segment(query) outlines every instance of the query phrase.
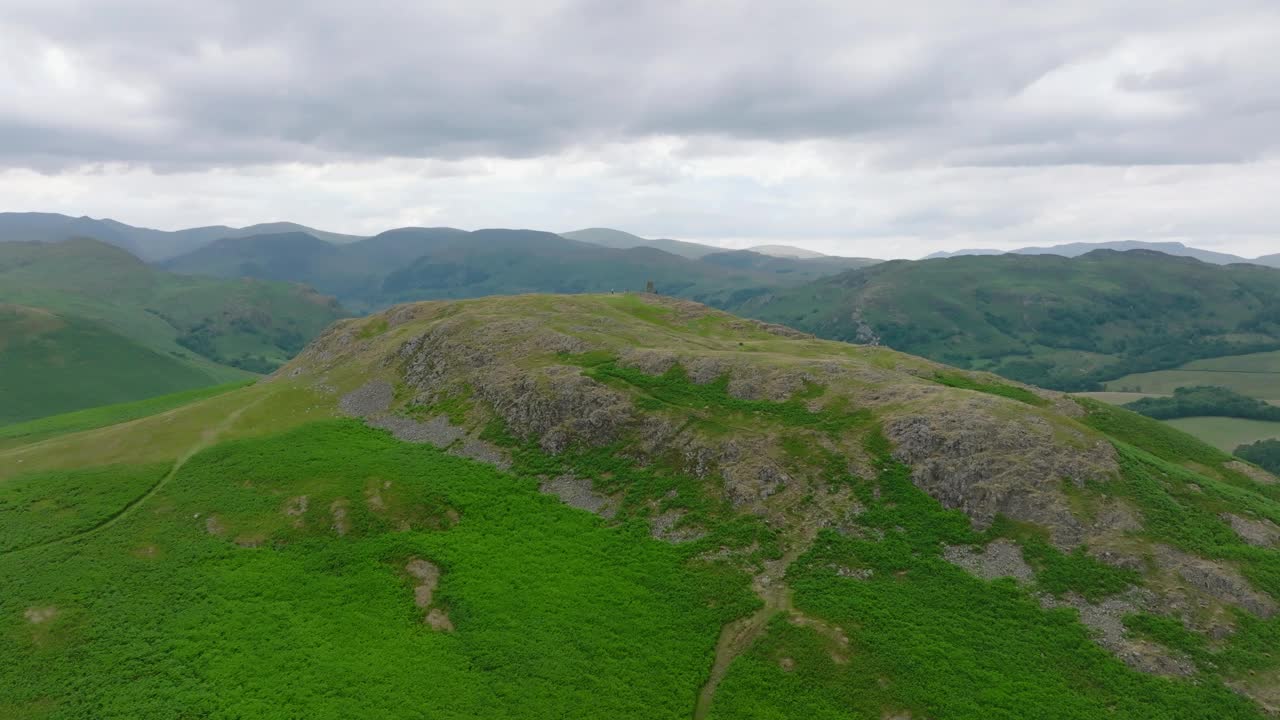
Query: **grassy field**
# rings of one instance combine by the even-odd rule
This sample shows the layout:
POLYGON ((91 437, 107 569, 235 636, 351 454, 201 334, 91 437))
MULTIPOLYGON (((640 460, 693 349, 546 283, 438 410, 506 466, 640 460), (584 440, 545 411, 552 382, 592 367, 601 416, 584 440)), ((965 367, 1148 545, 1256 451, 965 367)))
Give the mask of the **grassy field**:
POLYGON ((52 416, 26 422, 0 426, 0 448, 33 443, 63 435, 82 432, 150 416, 247 386, 252 380, 237 382, 189 390, 132 402, 109 405, 52 416))
MULTIPOLYGON (((1190 417, 1165 420, 1167 424, 1193 436, 1202 441, 1229 453, 1241 445, 1265 439, 1280 438, 1280 422, 1227 417, 1190 417)), ((1123 405, 1144 398, 1169 396, 1152 393, 1123 392, 1109 392, 1078 393, 1077 395, 1113 405, 1123 405)), ((1234 375, 1219 373, 1210 374, 1203 371, 1188 370, 1184 373, 1176 373, 1178 377, 1198 377, 1218 385, 1231 386, 1230 382, 1221 382, 1222 378, 1234 379, 1234 375)), ((1166 377, 1174 377, 1167 372, 1130 376, 1138 379, 1133 382, 1148 382, 1151 387, 1175 389, 1160 381, 1166 377), (1158 380, 1145 379, 1154 377, 1158 380)), ((1270 362, 1275 355, 1271 353, 1264 353, 1254 362, 1270 362)), ((1200 362, 1214 364, 1232 359, 1224 358, 1217 360, 1200 362)), ((1253 386, 1255 390, 1264 388, 1264 384, 1258 383, 1253 386)), ((1277 394, 1275 387, 1263 390, 1277 394)), ((1237 384, 1235 390, 1242 393, 1241 387, 1237 384)))
POLYGON ((1130 391, 1164 395, 1171 394, 1176 387, 1199 385, 1213 385, 1226 387, 1241 394, 1275 403, 1280 404, 1280 351, 1222 357, 1195 361, 1176 369, 1128 375, 1106 383, 1108 391, 1130 391))
POLYGON ((1227 452, 1233 452, 1239 445, 1252 443, 1259 440, 1280 438, 1280 422, 1220 417, 1193 417, 1165 420, 1168 424, 1227 452))

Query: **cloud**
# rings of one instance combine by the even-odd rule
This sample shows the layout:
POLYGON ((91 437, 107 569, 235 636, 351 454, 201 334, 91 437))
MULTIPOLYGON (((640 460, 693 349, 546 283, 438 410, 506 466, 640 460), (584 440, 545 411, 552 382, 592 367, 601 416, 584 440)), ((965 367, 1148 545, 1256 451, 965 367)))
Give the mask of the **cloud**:
POLYGON ((8 73, 0 75, 0 92, 12 99, 0 113, 0 162, 49 169, 103 160, 186 168, 378 158, 537 157, 571 148, 674 135, 781 141, 868 139, 882 144, 885 158, 965 164, 1111 164, 1242 161, 1273 149, 1278 72, 1268 60, 1280 32, 1280 14, 1268 3, 1230 2, 1211 10, 1201 3, 1082 3, 1068 9, 1009 2, 859 4, 813 0, 785 4, 733 0, 621 3, 607 1, 367 3, 241 0, 195 3, 120 0, 109 4, 53 0, 10 0, 0 31, 8 73))
POLYGON ((880 256, 976 245, 1009 247, 1057 241, 1174 238, 1251 250, 1280 233, 1273 211, 1280 116, 1280 66, 1271 61, 1280 38, 1280 7, 1270 0, 1035 3, 977 0, 968 3, 722 0, 623 3, 610 0, 367 2, 238 0, 174 3, 161 0, 0 0, 0 188, 10 207, 94 214, 165 227, 287 219, 354 232, 373 232, 399 224, 508 225, 557 229, 610 224, 640 233, 741 244, 791 241, 830 251, 880 256))

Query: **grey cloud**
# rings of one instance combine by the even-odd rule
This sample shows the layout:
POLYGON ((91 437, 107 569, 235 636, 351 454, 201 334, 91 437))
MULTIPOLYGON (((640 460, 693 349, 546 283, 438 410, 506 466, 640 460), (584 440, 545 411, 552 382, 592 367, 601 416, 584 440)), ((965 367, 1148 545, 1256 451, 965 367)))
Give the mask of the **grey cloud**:
MULTIPOLYGON (((630 3, 605 0, 419 3, 249 0, 185 3, 138 0, 97 3, 62 0, 10 0, 0 27, 40 45, 62 47, 77 64, 138 91, 147 101, 127 110, 65 104, 39 110, 0 107, 0 165, 54 169, 96 162, 142 163, 166 169, 379 158, 535 157, 577 146, 669 135, 763 140, 854 139, 877 143, 888 162, 964 165, 1150 164, 1246 161, 1274 149, 1280 84, 1266 54, 1230 65, 1212 64, 1177 46, 1180 38, 1203 33, 1269 32, 1280 41, 1280 16, 1269 2, 1224 2, 1211 12, 1195 2, 1080 3, 1065 7, 988 0, 962 4, 757 1, 630 3), (1123 93, 1172 95, 1186 110, 1171 118, 1112 117, 1075 109, 1030 114, 1014 100, 1046 74, 1119 48, 1134 35, 1162 36, 1172 56, 1186 56, 1182 65, 1117 71, 1110 84, 1123 93), (138 119, 151 131, 122 130, 138 119)), ((17 72, 38 77, 44 60, 34 55, 17 72)))

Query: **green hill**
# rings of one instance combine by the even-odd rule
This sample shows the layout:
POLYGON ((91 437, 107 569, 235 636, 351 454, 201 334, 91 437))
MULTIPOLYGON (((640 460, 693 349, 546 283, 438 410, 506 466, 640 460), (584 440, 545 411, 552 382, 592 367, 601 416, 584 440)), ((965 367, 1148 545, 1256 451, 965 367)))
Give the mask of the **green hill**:
POLYGON ((279 367, 342 312, 333 300, 298 285, 247 280, 220 280, 179 276, 155 270, 121 249, 92 239, 61 242, 0 242, 0 425, 93 406, 127 401, 244 378, 279 367))
POLYGON ((742 313, 808 330, 824 337, 881 344, 963 367, 987 370, 1018 380, 1061 389, 1097 389, 1100 382, 1139 372, 1175 367, 1194 359, 1280 349, 1280 272, 1255 265, 1217 265, 1146 251, 1096 251, 1074 258, 1040 255, 971 256, 920 261, 892 261, 752 298, 735 306, 742 313))
POLYGON ((632 718, 1263 718, 1280 693, 1280 480, 1159 423, 1122 409, 952 368, 884 348, 828 342, 684 301, 643 295, 530 295, 407 305, 335 324, 268 381, 206 398, 154 416, 0 449, 0 593, 0 714, 24 718, 139 717, 632 718))

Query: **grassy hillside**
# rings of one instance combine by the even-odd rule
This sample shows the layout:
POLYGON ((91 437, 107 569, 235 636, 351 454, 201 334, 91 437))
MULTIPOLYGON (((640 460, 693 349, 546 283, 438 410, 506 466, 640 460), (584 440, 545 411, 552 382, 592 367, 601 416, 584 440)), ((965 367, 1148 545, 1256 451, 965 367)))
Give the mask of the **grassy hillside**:
POLYGON ((34 420, 0 426, 0 448, 34 443, 60 436, 128 422, 137 419, 148 417, 250 385, 254 380, 242 380, 221 385, 202 387, 136 401, 100 406, 72 412, 44 417, 34 420))
POLYGON ((270 282, 183 277, 155 270, 120 249, 91 239, 54 243, 0 243, 0 411, 0 425, 93 406, 127 401, 245 378, 252 372, 269 372, 291 357, 324 327, 343 313, 333 300, 301 286, 270 282))
POLYGON ((271 380, 152 416, 0 450, 0 631, 10 648, 0 660, 0 713, 31 718, 212 716, 638 718, 1041 718, 1261 718, 1280 692, 1280 554, 1266 532, 1280 517, 1276 480, 1152 419, 879 348, 830 343, 675 300, 633 295, 508 297, 404 306, 334 326, 271 380))
MULTIPOLYGON (((746 314, 792 325, 831 338, 883 344, 962 367, 989 370, 1017 380, 1064 389, 1100 389, 1098 384, 1134 373, 1181 366, 1191 360, 1280 349, 1280 272, 1253 265, 1219 266, 1153 252, 1097 251, 1072 259, 1048 255, 1007 255, 890 262, 750 299, 737 307, 746 314)), ((1131 389, 1130 384, 1117 383, 1110 389, 1131 389)), ((1166 392, 1141 384, 1146 392, 1166 392)))

